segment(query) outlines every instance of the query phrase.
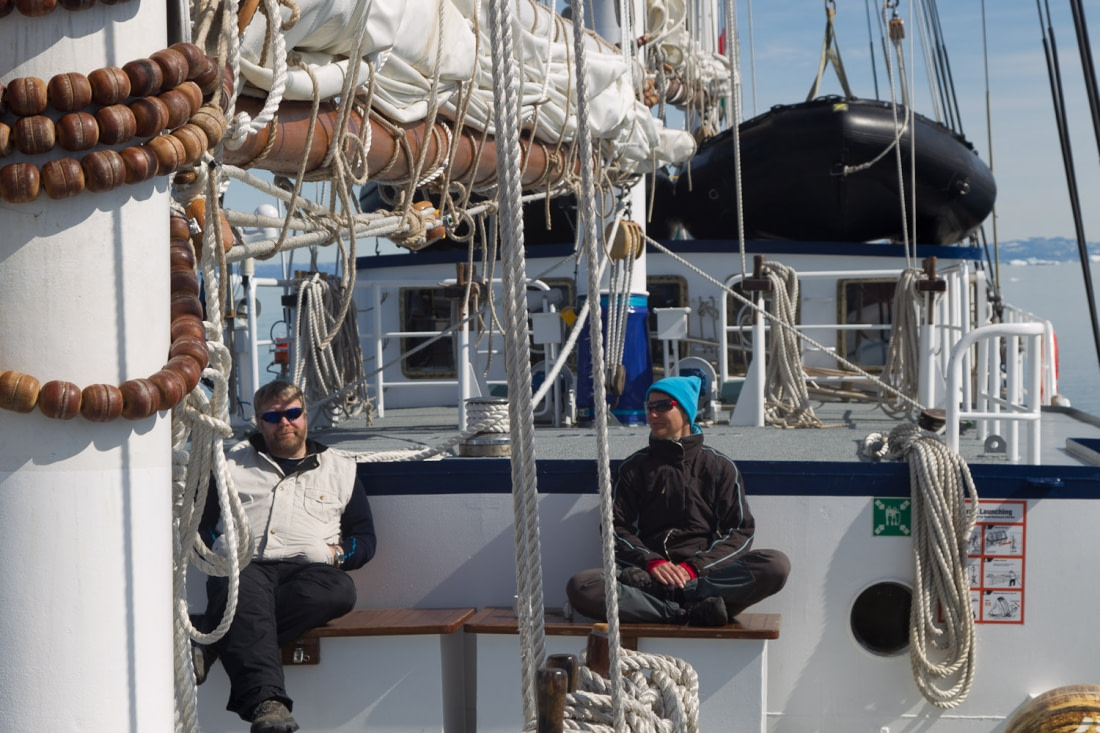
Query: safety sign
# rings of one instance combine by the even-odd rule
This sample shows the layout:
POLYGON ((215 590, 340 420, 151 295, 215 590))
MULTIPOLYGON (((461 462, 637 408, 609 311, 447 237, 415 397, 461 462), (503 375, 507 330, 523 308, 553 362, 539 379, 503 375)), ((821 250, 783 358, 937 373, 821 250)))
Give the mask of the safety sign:
POLYGON ((1014 500, 979 500, 977 520, 967 546, 967 568, 970 584, 972 610, 976 623, 1024 624, 1026 517, 1026 502, 1014 500))

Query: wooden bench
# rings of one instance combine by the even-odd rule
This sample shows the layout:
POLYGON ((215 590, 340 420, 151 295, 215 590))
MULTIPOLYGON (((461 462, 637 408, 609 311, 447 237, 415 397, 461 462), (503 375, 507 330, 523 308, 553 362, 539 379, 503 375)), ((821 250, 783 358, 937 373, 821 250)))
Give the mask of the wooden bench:
MULTIPOLYGON (((464 672, 463 624, 474 615, 474 608, 439 609, 358 609, 308 633, 282 649, 287 693, 294 699, 294 717, 304 729, 317 733, 349 733, 368 729, 375 732, 415 730, 445 733, 466 731, 466 694, 464 672)), ((239 731, 241 726, 238 716, 223 711, 228 694, 228 680, 220 664, 215 666, 206 684, 200 690, 200 726, 204 733, 239 731)))
MULTIPOLYGON (((699 627, 658 624, 619 624, 623 648, 680 658, 690 663, 698 674, 700 683, 700 730, 762 733, 765 729, 767 677, 767 643, 780 637, 781 618, 778 614, 742 613, 731 624, 721 627, 699 627)), ((474 615, 465 623, 465 631, 476 647, 477 733, 503 733, 520 729, 523 721, 519 671, 518 621, 510 608, 486 608, 474 615)), ((568 653, 579 655, 595 622, 584 619, 567 620, 559 613, 548 612, 544 618, 547 654, 568 653)))

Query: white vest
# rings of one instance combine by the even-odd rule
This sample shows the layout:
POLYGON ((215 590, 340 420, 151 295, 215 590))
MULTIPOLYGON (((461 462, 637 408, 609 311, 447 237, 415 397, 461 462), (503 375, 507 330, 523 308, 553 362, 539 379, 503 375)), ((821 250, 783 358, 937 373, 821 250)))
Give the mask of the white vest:
MULTIPOLYGON (((227 454, 229 471, 245 511, 255 543, 253 559, 332 563, 332 553, 327 545, 340 543, 340 518, 352 495, 357 469, 355 462, 330 450, 308 456, 292 475, 286 477, 276 462, 258 451, 246 440, 234 446, 227 454), (308 468, 315 461, 316 467, 308 468)), ((214 548, 221 552, 224 518, 217 527, 219 536, 214 548)))

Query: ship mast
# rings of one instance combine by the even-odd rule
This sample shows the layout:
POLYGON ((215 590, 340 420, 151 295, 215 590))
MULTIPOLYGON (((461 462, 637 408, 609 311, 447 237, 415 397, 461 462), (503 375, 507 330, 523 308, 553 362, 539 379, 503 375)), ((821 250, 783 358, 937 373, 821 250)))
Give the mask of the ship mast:
MULTIPOLYGON (((0 728, 15 731, 169 731, 173 729, 171 421, 166 411, 141 420, 50 419, 37 408, 25 414, 0 409, 0 728)), ((168 179, 159 176, 146 183, 55 201, 42 192, 35 201, 0 204, 0 369, 34 376, 41 384, 61 379, 81 386, 119 383, 156 372, 164 364, 169 346, 168 179)), ((0 82, 31 76, 46 80, 68 71, 88 72, 146 57, 168 45, 166 3, 134 1, 67 10, 60 4, 45 17, 26 17, 13 9, 0 25, 0 82)), ((56 148, 31 158, 16 152, 0 161, 0 168, 23 159, 40 166, 50 159, 83 156, 56 148)))

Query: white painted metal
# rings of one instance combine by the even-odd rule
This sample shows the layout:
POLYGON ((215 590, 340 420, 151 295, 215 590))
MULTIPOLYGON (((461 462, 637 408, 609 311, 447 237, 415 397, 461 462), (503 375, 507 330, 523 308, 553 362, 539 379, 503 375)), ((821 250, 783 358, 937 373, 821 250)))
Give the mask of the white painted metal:
MULTIPOLYGON (((0 729, 14 731, 171 731, 173 727, 171 432, 167 413, 138 422, 92 423, 80 417, 65 422, 0 410, 0 678, 0 729)), ((166 362, 169 343, 168 210, 167 177, 147 183, 53 202, 43 193, 36 202, 0 207, 0 338, 3 369, 29 373, 41 381, 64 380, 83 386, 149 376, 166 362)), ((61 72, 90 70, 148 56, 167 45, 165 3, 144 2, 119 5, 100 3, 78 13, 59 9, 46 18, 27 18, 14 11, 0 23, 0 64, 4 81, 27 75, 48 79, 61 72)), ((60 149, 36 158, 38 165, 61 154, 60 149)))

